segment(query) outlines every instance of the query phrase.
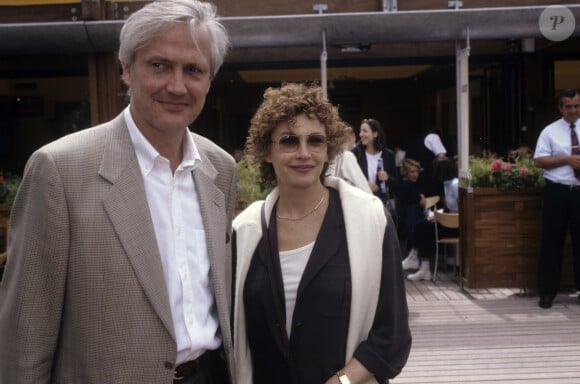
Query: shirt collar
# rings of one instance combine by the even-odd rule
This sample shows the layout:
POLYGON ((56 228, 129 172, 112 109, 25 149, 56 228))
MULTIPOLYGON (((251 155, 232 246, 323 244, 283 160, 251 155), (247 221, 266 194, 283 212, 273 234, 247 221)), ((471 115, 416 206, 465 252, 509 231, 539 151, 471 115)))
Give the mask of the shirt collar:
MULTIPOLYGON (((152 170, 156 159, 163 158, 155 148, 151 144, 137 127, 132 117, 129 105, 124 111, 124 116, 135 151, 143 172, 147 174, 152 170)), ((189 130, 186 126, 185 129, 188 134, 184 135, 183 148, 183 158, 181 163, 178 167, 178 170, 192 170, 198 167, 202 162, 201 157, 191 134, 189 134, 189 130)))

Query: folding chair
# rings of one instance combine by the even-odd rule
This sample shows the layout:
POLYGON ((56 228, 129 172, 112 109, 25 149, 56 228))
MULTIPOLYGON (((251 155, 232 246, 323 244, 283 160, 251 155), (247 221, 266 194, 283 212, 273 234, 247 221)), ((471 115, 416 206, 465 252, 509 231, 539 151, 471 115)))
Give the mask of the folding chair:
POLYGON ((439 259, 439 246, 443 244, 446 251, 446 247, 449 243, 455 246, 455 260, 453 266, 453 272, 456 273, 456 268, 458 264, 459 256, 459 237, 440 237, 437 223, 446 228, 457 229, 459 228, 459 213, 446 213, 435 210, 434 214, 435 220, 435 242, 436 254, 433 278, 433 282, 436 281, 439 259))

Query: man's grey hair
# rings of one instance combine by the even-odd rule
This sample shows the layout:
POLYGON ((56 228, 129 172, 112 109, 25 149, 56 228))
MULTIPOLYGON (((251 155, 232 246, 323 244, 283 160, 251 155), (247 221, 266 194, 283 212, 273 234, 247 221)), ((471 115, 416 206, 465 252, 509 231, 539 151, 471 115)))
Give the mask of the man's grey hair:
POLYGON ((119 59, 123 64, 132 65, 135 58, 136 51, 144 46, 155 37, 180 23, 185 23, 189 25, 193 40, 197 46, 196 27, 205 26, 211 37, 211 66, 210 71, 212 79, 216 75, 223 62, 229 46, 229 38, 225 28, 218 19, 216 8, 213 4, 196 0, 158 0, 146 5, 128 17, 121 30, 120 37, 119 59))

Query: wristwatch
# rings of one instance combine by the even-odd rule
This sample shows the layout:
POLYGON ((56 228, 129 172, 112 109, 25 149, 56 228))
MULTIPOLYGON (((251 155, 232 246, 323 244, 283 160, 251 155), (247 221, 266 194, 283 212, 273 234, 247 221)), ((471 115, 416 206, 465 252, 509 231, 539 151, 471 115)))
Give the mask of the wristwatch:
POLYGON ((347 375, 342 370, 338 370, 340 371, 336 372, 336 375, 341 384, 351 384, 351 383, 347 375))

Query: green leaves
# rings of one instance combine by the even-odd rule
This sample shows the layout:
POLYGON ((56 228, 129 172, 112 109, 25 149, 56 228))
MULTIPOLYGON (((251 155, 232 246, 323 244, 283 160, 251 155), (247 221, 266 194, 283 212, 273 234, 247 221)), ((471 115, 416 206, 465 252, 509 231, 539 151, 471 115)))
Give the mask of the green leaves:
MULTIPOLYGON (((483 188, 487 187, 496 188, 500 190, 514 190, 532 187, 540 187, 544 185, 543 170, 534 166, 532 158, 524 158, 518 159, 515 163, 505 162, 499 159, 495 159, 471 156, 469 160, 471 179, 471 187, 476 188, 483 188)), ((465 188, 469 186, 469 179, 460 179, 460 185, 465 188)))

